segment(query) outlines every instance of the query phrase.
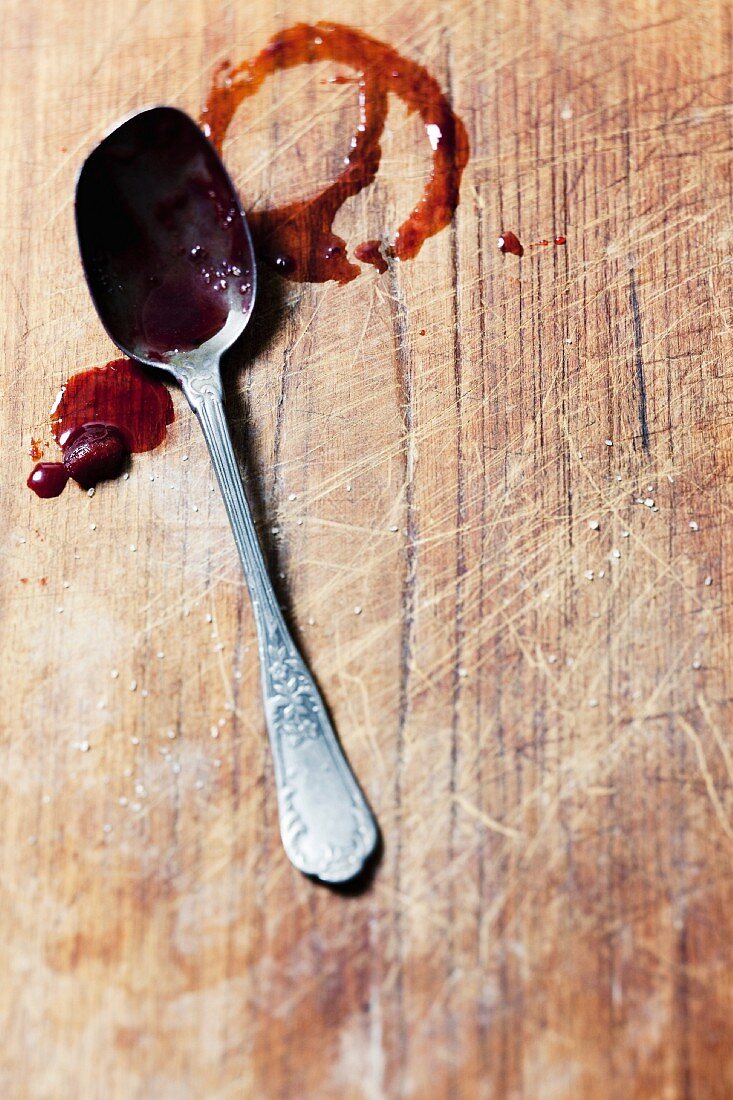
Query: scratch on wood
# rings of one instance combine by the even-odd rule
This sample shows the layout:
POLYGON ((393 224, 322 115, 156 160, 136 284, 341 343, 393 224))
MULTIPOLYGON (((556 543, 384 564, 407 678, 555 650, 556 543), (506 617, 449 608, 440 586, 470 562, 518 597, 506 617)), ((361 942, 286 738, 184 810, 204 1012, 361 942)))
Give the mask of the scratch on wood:
POLYGON ((634 266, 630 266, 629 271, 629 293, 633 322, 635 353, 636 376, 638 403, 638 412, 641 434, 641 443, 643 450, 647 451, 649 447, 649 436, 646 383, 644 370, 643 351, 643 338, 640 309, 637 292, 634 266))

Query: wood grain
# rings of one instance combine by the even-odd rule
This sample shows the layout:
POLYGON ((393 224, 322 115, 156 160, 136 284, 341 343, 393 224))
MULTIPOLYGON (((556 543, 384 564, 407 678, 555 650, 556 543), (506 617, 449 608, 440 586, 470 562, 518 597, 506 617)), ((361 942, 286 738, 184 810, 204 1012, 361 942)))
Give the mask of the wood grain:
MULTIPOLYGON (((2 1093, 18 1100, 453 1097, 490 1100, 720 1100, 733 1096, 733 745, 731 741, 731 210, 731 7, 723 2, 493 3, 438 0, 230 5, 199 0, 126 0, 104 4, 6 0, 0 8, 3 115, 0 149, 2 502, 1 967, 2 1093), (216 63, 252 56, 278 28, 321 17, 352 22, 425 64, 447 89, 469 132, 472 152, 455 221, 412 261, 341 287, 266 281, 255 329, 228 367, 231 416, 268 551, 284 599, 384 833, 384 856, 369 889, 340 897, 297 876, 281 852, 259 694, 252 617, 202 441, 180 398, 167 445, 135 460, 130 479, 43 503, 25 489, 30 438, 44 432, 51 398, 68 373, 113 357, 88 300, 76 254, 71 200, 78 163, 112 120, 156 100, 199 113, 216 63), (565 233, 566 247, 528 248, 521 262, 495 248, 502 228, 528 242, 565 233)), ((224 154, 248 206, 305 195, 335 173, 355 116, 354 86, 322 83, 327 71, 300 69, 273 78, 236 118, 224 154)), ((335 229, 352 242, 391 232, 418 197, 429 153, 417 122, 393 104, 378 181, 341 210, 335 229)))

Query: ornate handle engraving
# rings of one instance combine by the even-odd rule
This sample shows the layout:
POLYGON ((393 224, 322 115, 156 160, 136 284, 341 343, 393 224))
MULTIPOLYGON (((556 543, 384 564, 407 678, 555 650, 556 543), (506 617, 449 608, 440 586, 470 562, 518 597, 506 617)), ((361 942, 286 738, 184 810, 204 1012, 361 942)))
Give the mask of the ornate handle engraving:
POLYGON ((327 882, 346 882, 359 872, 377 844, 376 824, 338 743, 320 695, 307 668, 288 631, 271 586, 240 477, 225 418, 217 369, 209 366, 202 380, 199 370, 178 373, 184 392, 199 420, 212 457, 249 588, 256 623, 266 721, 274 759, 282 840, 288 857, 299 870, 327 882))

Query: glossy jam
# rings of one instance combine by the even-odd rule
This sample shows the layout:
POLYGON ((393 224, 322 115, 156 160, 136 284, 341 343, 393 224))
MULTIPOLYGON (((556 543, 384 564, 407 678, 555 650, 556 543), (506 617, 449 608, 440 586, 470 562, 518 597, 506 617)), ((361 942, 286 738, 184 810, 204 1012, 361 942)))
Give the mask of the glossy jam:
POLYGON ((70 476, 82 487, 86 489, 94 487, 101 481, 115 478, 122 472, 130 452, 125 437, 114 425, 92 421, 81 426, 73 432, 64 447, 64 465, 70 476))
POLYGON ((115 340, 138 358, 158 361, 175 351, 191 351, 222 330, 231 310, 250 312, 254 285, 251 249, 235 192, 217 157, 195 123, 180 111, 163 108, 137 114, 100 143, 84 164, 77 187, 76 212, 77 228, 91 293, 101 318, 115 340))
MULTIPOLYGON (((398 229, 388 248, 373 240, 355 247, 354 257, 384 272, 388 259, 406 260, 416 256, 426 239, 448 225, 459 200, 460 179, 470 154, 467 133, 437 82, 423 66, 404 57, 388 45, 353 28, 333 23, 318 23, 314 25, 300 24, 276 35, 254 59, 233 66, 226 61, 218 69, 201 118, 206 131, 219 151, 238 106, 258 91, 267 77, 277 71, 329 59, 354 69, 359 90, 359 122, 339 177, 321 192, 293 203, 247 214, 258 255, 290 280, 318 282, 333 280, 343 284, 355 278, 362 270, 348 258, 346 242, 332 231, 335 217, 344 202, 374 181, 381 159, 380 143, 387 115, 389 93, 397 96, 421 118, 432 152, 432 170, 418 203, 398 229)), ((333 82, 342 84, 352 78, 339 74, 333 82)))
POLYGON ((174 420, 173 405, 167 387, 127 359, 118 359, 98 368, 87 370, 72 376, 61 390, 51 413, 51 426, 54 437, 62 448, 63 462, 38 464, 27 482, 38 496, 56 496, 61 492, 70 476, 86 489, 101 481, 118 475, 124 467, 129 453, 151 450, 164 440, 167 426, 174 420))

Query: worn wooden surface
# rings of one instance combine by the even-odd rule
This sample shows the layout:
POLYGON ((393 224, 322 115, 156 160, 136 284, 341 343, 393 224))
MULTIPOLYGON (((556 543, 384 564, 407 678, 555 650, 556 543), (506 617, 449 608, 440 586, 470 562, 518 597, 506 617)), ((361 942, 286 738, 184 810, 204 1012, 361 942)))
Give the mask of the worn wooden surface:
MULTIPOLYGON (((715 1100, 733 1095, 733 758, 729 629, 731 624, 731 7, 725 2, 504 3, 379 0, 229 4, 189 0, 5 1, 0 8, 0 234, 2 242, 2 704, 0 884, 1 1093, 15 1100, 452 1097, 510 1100, 715 1100), (371 269, 345 288, 266 282, 257 327, 229 367, 231 414, 281 591, 384 832, 384 855, 370 889, 342 898, 299 877, 286 862, 277 836, 275 796, 260 707, 252 621, 221 504, 196 426, 175 394, 178 418, 163 449, 135 459, 130 479, 40 503, 25 488, 30 437, 42 432, 53 393, 72 370, 105 362, 114 354, 93 313, 76 256, 71 203, 77 165, 108 125, 131 108, 163 100, 198 114, 216 62, 251 57, 277 28, 324 16, 354 23, 425 63, 447 88, 469 131, 472 149, 455 224, 427 244, 418 258, 380 277, 371 269), (566 233, 566 247, 530 248, 521 263, 495 249, 502 227, 529 241, 566 233)), ((272 80, 238 115, 224 152, 248 205, 306 195, 337 171, 355 118, 354 86, 324 83, 328 71, 300 69, 272 80)), ((377 183, 343 209, 336 226, 353 243, 394 229, 419 194, 429 150, 416 121, 393 107, 377 183)))

